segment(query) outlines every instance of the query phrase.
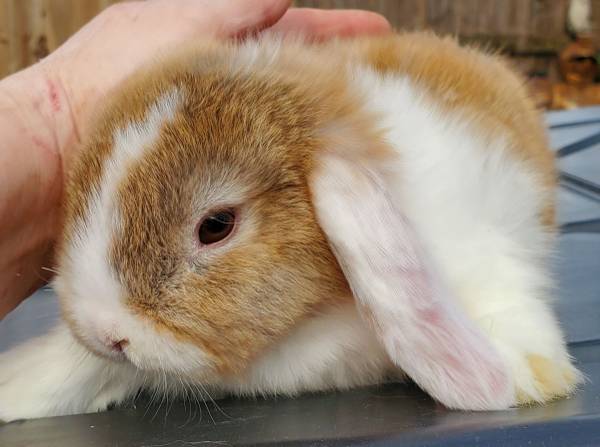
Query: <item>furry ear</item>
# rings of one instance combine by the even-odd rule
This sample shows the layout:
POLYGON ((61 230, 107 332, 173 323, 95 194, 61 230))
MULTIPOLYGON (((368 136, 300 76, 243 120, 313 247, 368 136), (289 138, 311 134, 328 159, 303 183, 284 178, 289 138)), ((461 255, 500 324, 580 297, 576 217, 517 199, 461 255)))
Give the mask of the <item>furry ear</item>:
POLYGON ((375 331, 393 362, 402 369, 421 387, 433 397, 450 408, 478 410, 503 409, 515 404, 514 390, 508 370, 500 355, 486 337, 462 311, 419 242, 418 236, 394 200, 383 175, 375 164, 364 155, 333 154, 327 153, 317 159, 311 187, 317 218, 348 281, 362 315, 375 331))

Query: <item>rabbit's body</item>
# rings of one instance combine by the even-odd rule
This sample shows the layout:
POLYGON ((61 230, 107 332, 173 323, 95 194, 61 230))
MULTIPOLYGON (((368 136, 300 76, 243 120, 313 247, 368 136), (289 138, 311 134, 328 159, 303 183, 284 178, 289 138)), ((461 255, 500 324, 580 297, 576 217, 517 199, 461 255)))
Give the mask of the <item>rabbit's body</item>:
POLYGON ((568 357, 562 335, 547 302, 551 281, 546 263, 553 244, 554 167, 541 124, 519 80, 496 59, 428 35, 407 35, 314 47, 266 40, 230 47, 213 42, 153 71, 133 78, 107 110, 69 185, 66 234, 61 244, 56 285, 70 330, 58 328, 53 335, 0 355, 0 420, 100 410, 146 387, 174 393, 203 391, 243 394, 285 394, 377 383, 406 373, 441 402, 456 408, 495 409, 532 401, 542 402, 570 393, 579 378, 568 357), (216 206, 238 207, 236 232, 222 245, 200 249, 188 243, 199 215, 216 206), (359 167, 344 185, 344 162, 328 161, 327 154, 360 160, 359 167), (378 235, 375 244, 365 243, 372 233, 378 235), (386 193, 367 198, 372 188, 386 193))

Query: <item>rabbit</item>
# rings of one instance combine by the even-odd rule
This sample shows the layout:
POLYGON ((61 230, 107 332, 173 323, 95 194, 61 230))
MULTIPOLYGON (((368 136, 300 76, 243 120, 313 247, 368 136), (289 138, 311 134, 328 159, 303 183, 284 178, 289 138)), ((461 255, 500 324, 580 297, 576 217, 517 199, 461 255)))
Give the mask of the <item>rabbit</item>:
POLYGON ((500 58, 428 33, 406 33, 319 43, 267 35, 237 42, 205 41, 174 52, 138 71, 108 98, 65 186, 64 229, 56 250, 57 276, 52 280, 62 308, 62 320, 51 333, 0 355, 0 417, 3 421, 105 410, 109 405, 125 403, 141 390, 170 394, 265 396, 357 387, 409 378, 435 399, 452 410, 497 410, 530 403, 543 403, 573 393, 582 377, 570 359, 561 329, 551 307, 553 279, 548 266, 555 239, 555 166, 542 123, 519 76, 500 58))

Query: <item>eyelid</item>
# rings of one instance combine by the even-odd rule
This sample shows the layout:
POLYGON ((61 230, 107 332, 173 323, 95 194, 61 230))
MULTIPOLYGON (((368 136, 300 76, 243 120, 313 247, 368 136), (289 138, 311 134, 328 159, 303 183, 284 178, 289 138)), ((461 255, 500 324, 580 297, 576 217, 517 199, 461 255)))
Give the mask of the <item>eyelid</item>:
POLYGON ((232 223, 236 223, 237 221, 237 215, 234 209, 227 209, 217 213, 214 215, 210 215, 203 220, 204 221, 208 219, 215 220, 221 223, 229 224, 232 223), (229 216, 227 217, 231 216, 234 218, 231 220, 222 220, 217 217, 220 214, 226 214, 229 216))

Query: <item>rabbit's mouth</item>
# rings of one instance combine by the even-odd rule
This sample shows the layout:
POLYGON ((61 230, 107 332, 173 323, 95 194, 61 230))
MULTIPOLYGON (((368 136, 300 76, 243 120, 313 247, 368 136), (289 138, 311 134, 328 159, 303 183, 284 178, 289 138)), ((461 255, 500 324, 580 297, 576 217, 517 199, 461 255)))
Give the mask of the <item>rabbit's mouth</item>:
POLYGON ((199 376, 206 376, 212 369, 212 362, 207 354, 198 346, 178 340, 167 331, 157 331, 151 324, 136 316, 130 315, 131 319, 126 325, 100 325, 98 320, 94 321, 94 327, 88 326, 85 336, 85 345, 93 352, 112 361, 131 364, 140 370, 174 374, 180 377, 199 376))
POLYGON ((73 292, 72 287, 66 287, 65 281, 60 281, 60 290, 62 314, 76 340, 91 352, 99 357, 110 360, 116 363, 129 364, 140 370, 174 374, 180 377, 191 377, 206 376, 214 370, 214 359, 196 344, 180 340, 165 328, 160 328, 147 318, 134 312, 121 302, 94 299, 88 295, 76 296, 65 292, 73 292))

